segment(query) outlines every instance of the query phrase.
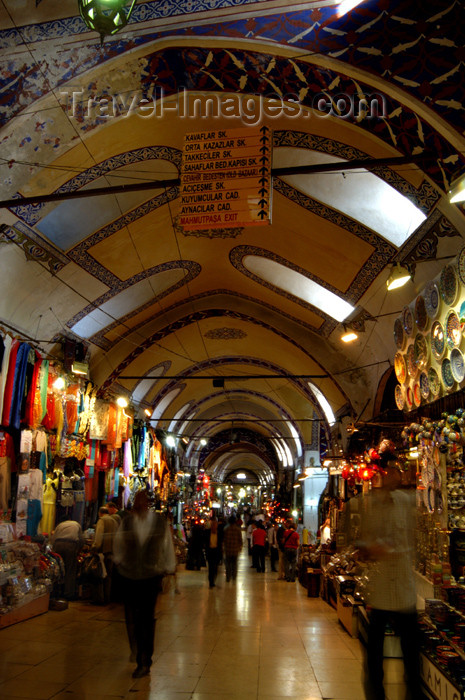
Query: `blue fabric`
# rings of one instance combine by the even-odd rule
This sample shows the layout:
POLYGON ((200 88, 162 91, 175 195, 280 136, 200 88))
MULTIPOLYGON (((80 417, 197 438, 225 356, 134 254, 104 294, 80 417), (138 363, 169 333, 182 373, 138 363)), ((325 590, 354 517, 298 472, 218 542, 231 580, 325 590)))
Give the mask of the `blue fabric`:
POLYGON ((42 510, 40 501, 37 499, 29 499, 28 502, 27 524, 26 535, 33 536, 37 535, 38 526, 42 517, 42 510))
POLYGON ((21 417, 20 415, 21 409, 21 405, 23 398, 25 383, 28 358, 29 353, 31 349, 27 343, 21 343, 18 349, 15 368, 12 398, 10 413, 10 426, 19 430, 21 417))
POLYGON ((47 474, 46 466, 47 464, 46 455, 45 451, 40 453, 40 458, 39 469, 42 471, 43 479, 42 478, 44 485, 46 482, 46 472, 47 474))

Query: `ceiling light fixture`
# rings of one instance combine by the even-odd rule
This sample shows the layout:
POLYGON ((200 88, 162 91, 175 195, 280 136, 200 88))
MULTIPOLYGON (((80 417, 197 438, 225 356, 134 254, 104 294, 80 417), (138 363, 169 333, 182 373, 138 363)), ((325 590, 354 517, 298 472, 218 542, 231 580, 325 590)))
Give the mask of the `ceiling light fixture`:
POLYGON ((63 377, 56 377, 58 378, 54 381, 53 386, 56 390, 60 390, 64 389, 65 385, 65 381, 63 377))
POLYGON ((338 5, 337 15, 340 17, 347 13, 362 2, 364 0, 344 0, 338 5))
POLYGON ((390 274, 387 281, 387 287, 388 291, 392 291, 405 285, 408 281, 412 279, 411 273, 406 266, 402 265, 399 262, 394 265, 390 274))
POLYGON ((358 334, 348 326, 347 327, 344 323, 343 328, 344 330, 342 335, 341 336, 341 341, 345 343, 349 343, 354 341, 358 339, 358 334))
POLYGON ((465 175, 463 175, 454 185, 449 192, 449 203, 459 203, 465 201, 465 175))
POLYGON ((132 0, 130 7, 127 6, 128 0, 78 0, 78 7, 81 17, 88 28, 99 33, 102 46, 105 37, 114 35, 126 26, 131 16, 136 0, 132 0))

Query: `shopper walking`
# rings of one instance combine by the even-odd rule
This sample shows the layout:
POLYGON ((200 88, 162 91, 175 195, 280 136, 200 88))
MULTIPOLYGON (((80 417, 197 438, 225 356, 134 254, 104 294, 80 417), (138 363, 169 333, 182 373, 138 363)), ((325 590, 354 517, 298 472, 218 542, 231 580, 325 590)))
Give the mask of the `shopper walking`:
POLYGON ((278 548, 278 580, 285 580, 284 552, 283 539, 286 529, 281 521, 276 531, 276 537, 278 548))
POLYGON ((294 522, 289 520, 288 526, 284 533, 283 538, 284 563, 285 569, 285 575, 286 581, 291 582, 295 581, 296 570, 297 554, 300 543, 300 537, 296 531, 294 522))
POLYGON ((114 540, 114 561, 122 577, 123 595, 127 632, 132 654, 136 656, 137 666, 132 675, 137 678, 147 675, 150 671, 154 646, 155 618, 155 607, 163 575, 174 573, 176 563, 172 535, 167 521, 163 515, 153 510, 149 510, 147 491, 138 491, 135 497, 132 510, 123 520, 114 540))
POLYGON ((272 572, 276 572, 276 564, 278 560, 279 554, 278 556, 279 549, 278 551, 277 534, 276 536, 277 531, 276 522, 271 522, 268 527, 267 534, 268 546, 270 558, 270 566, 272 572))
POLYGON ((238 556, 242 548, 242 536, 241 529, 234 515, 231 515, 228 521, 228 524, 225 529, 223 539, 226 579, 227 582, 231 581, 235 582, 237 577, 237 564, 238 556))
POLYGON ((394 461, 383 460, 382 469, 373 480, 373 488, 370 494, 356 499, 360 516, 360 537, 357 543, 361 558, 367 562, 368 579, 367 602, 370 607, 364 681, 367 700, 384 700, 385 694, 383 683, 383 649, 386 626, 390 624, 399 636, 410 695, 413 700, 424 698, 420 688, 419 646, 416 607, 416 594, 413 569, 414 558, 415 506, 415 493, 401 488, 401 474, 394 461))
POLYGON ((260 519, 256 524, 256 528, 252 531, 252 554, 256 567, 258 573, 265 573, 265 546, 267 539, 267 534, 263 523, 260 519))
POLYGON ((112 580, 113 562, 113 551, 114 537, 118 527, 118 523, 115 518, 110 515, 107 507, 103 506, 99 508, 99 517, 95 529, 95 534, 92 551, 103 555, 104 563, 106 574, 105 578, 93 585, 92 598, 93 603, 106 605, 110 603, 112 580))
POLYGON ((76 521, 68 519, 58 524, 51 536, 51 544, 53 551, 62 556, 65 571, 64 580, 64 598, 71 601, 77 597, 77 589, 76 582, 78 566, 77 561, 77 556, 84 543, 81 525, 76 521))
POLYGON ((222 556, 222 531, 219 527, 218 520, 215 518, 211 518, 210 525, 206 530, 206 544, 205 548, 208 570, 208 575, 209 587, 211 588, 215 587, 219 563, 222 556))

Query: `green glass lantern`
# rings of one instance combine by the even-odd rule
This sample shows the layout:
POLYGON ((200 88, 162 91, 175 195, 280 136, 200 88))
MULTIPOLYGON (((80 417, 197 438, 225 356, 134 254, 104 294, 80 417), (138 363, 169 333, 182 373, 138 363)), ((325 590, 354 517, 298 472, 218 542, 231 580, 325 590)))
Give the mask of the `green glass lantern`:
POLYGON ((102 44, 105 37, 114 35, 126 26, 132 13, 136 0, 132 0, 130 6, 127 6, 129 0, 78 0, 79 11, 82 18, 88 28, 100 34, 102 44))

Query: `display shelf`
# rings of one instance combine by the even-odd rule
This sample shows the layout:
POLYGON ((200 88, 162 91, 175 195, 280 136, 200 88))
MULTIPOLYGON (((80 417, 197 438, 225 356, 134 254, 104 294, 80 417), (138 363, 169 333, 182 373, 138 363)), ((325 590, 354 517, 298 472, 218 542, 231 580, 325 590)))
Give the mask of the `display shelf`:
POLYGON ((42 614, 48 611, 50 594, 48 593, 24 604, 0 616, 0 629, 4 628, 42 614))
POLYGON ((457 683, 447 675, 444 670, 437 665, 436 661, 421 651, 420 656, 420 672, 423 684, 427 689, 429 696, 435 700, 465 700, 465 693, 463 689, 459 687, 457 683))

